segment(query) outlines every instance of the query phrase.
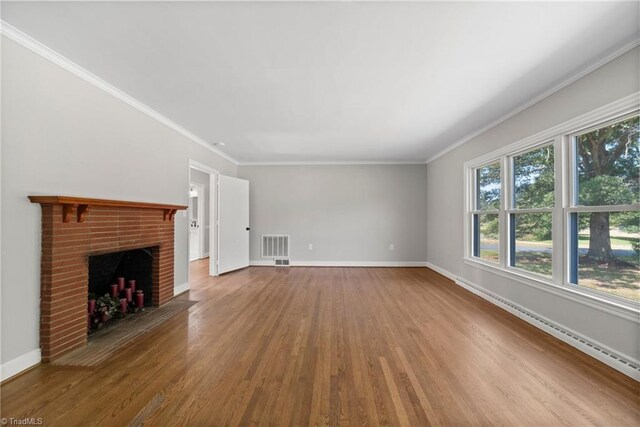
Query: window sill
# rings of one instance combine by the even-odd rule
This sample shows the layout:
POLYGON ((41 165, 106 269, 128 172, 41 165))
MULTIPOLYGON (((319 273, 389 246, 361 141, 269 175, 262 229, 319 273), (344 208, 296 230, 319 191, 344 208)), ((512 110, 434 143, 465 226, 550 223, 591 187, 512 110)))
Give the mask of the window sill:
POLYGON ((598 294, 589 292, 588 288, 574 289, 564 285, 560 285, 550 280, 546 280, 541 276, 530 275, 502 267, 493 263, 489 263, 474 258, 464 257, 465 264, 485 270, 516 281, 521 283, 561 297, 572 301, 580 303, 634 322, 640 324, 640 304, 633 302, 622 301, 610 299, 598 294))

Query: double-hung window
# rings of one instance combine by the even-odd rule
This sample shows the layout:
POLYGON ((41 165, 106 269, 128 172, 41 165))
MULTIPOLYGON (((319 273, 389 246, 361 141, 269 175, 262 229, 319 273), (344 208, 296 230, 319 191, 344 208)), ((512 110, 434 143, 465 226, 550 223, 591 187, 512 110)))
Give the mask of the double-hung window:
POLYGON ((553 250, 552 229, 552 210, 555 204, 555 186, 554 147, 551 142, 542 146, 518 155, 508 157, 510 176, 510 184, 508 188, 510 195, 508 214, 508 226, 509 242, 508 265, 512 267, 548 277, 552 277, 552 254, 553 250))
POLYGON ((495 263, 499 262, 500 247, 499 232, 501 197, 502 190, 501 185, 501 169, 499 161, 479 167, 475 169, 475 178, 474 211, 472 212, 474 237, 473 242, 473 256, 495 263))
POLYGON ((640 163, 640 118, 637 113, 573 134, 570 138, 571 168, 568 215, 569 247, 569 271, 569 283, 640 302, 640 277, 638 268, 640 263, 640 213, 639 209, 640 197, 639 179, 640 163))
POLYGON ((613 107, 601 116, 591 113, 565 123, 465 164, 467 188, 466 259, 487 268, 509 273, 525 282, 564 287, 584 295, 598 296, 601 301, 616 301, 639 308, 640 296, 640 118, 636 99, 620 107, 613 107))

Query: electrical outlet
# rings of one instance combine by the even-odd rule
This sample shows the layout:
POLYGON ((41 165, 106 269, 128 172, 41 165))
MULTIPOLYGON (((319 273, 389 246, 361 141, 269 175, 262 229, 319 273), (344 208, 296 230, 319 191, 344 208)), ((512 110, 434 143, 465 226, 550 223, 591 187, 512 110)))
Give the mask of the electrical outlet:
POLYGON ((310 243, 308 244, 308 248, 310 251, 313 250, 313 245, 314 244, 310 243))
POLYGON ((392 242, 389 246, 389 250, 393 251, 395 250, 395 246, 392 242))

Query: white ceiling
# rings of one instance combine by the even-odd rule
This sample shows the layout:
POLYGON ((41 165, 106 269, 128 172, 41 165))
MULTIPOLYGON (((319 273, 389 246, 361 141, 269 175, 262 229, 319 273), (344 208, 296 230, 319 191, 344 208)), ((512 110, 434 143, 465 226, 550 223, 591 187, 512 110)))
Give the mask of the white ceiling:
POLYGON ((2 4, 2 19, 162 114, 208 142, 225 142, 222 151, 241 162, 350 161, 422 161, 509 113, 639 35, 639 2, 490 2, 369 3, 365 2, 276 3, 272 2, 71 2, 26 2, 2 4))

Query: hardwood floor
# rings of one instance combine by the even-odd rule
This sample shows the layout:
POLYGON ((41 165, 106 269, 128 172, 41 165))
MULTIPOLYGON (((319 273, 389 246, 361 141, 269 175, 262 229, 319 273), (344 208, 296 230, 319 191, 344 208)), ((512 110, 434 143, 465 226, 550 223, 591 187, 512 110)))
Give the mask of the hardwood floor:
POLYGON ((640 384, 486 302, 426 268, 288 268, 253 267, 216 278, 206 276, 207 260, 192 264, 192 291, 179 297, 200 302, 137 340, 98 368, 80 368, 43 365, 1 385, 2 417, 41 417, 46 425, 252 425, 489 425, 640 425, 640 384))

